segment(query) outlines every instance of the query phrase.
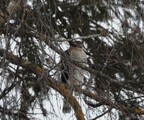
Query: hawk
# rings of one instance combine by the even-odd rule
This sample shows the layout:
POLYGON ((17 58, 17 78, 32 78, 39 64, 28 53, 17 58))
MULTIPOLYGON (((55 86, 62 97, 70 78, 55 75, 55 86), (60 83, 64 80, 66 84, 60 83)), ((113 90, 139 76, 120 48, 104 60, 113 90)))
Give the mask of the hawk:
MULTIPOLYGON (((86 66, 87 56, 82 47, 82 42, 80 41, 77 41, 73 42, 69 42, 70 44, 70 48, 66 51, 65 51, 64 55, 65 55, 61 60, 61 69, 62 71, 61 75, 61 79, 62 83, 64 83, 73 91, 74 88, 71 86, 75 83, 77 85, 82 85, 84 81, 84 74, 86 74, 86 71, 83 69, 73 64, 72 65, 72 61, 76 62, 83 66, 86 66)), ((71 111, 71 107, 69 103, 65 100, 64 99, 63 109, 63 113, 69 113, 71 111)))

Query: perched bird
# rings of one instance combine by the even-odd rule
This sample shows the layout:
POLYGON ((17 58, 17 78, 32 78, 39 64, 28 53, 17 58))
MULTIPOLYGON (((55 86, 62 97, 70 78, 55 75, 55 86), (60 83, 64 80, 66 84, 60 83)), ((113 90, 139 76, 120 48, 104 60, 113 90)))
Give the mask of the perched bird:
MULTIPOLYGON (((74 87, 73 89, 73 84, 79 85, 79 86, 83 84, 84 80, 84 75, 86 72, 85 70, 81 68, 76 65, 72 64, 72 61, 76 62, 83 66, 86 66, 87 56, 82 47, 82 42, 80 41, 76 41, 74 42, 70 42, 70 48, 66 51, 65 51, 64 55, 65 55, 61 60, 61 71, 62 69, 61 75, 61 79, 62 83, 65 83, 68 87, 68 88, 72 90, 73 93, 74 87)), ((71 111, 71 107, 69 103, 64 99, 63 109, 63 113, 69 113, 71 111)))

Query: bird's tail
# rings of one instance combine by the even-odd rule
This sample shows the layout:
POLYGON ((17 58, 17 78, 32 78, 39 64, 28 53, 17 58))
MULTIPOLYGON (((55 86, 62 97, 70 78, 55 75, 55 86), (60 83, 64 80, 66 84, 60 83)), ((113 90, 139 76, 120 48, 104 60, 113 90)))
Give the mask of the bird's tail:
POLYGON ((63 105, 63 113, 70 113, 71 109, 71 105, 69 104, 67 100, 64 100, 63 105))

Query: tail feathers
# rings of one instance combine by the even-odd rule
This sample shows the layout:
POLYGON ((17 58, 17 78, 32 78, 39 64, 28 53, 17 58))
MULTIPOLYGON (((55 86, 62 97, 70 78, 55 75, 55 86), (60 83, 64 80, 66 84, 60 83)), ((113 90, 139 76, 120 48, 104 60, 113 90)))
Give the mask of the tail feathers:
POLYGON ((71 107, 69 103, 65 100, 64 99, 63 108, 63 113, 70 113, 71 111, 71 107))

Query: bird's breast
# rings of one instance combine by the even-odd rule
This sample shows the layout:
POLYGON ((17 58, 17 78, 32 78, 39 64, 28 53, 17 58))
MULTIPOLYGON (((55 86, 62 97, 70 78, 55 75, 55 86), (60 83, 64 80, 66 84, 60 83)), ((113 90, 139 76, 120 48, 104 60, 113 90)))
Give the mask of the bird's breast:
POLYGON ((70 59, 76 61, 85 63, 83 62, 86 62, 87 57, 85 52, 83 50, 79 49, 72 49, 70 52, 70 59))

